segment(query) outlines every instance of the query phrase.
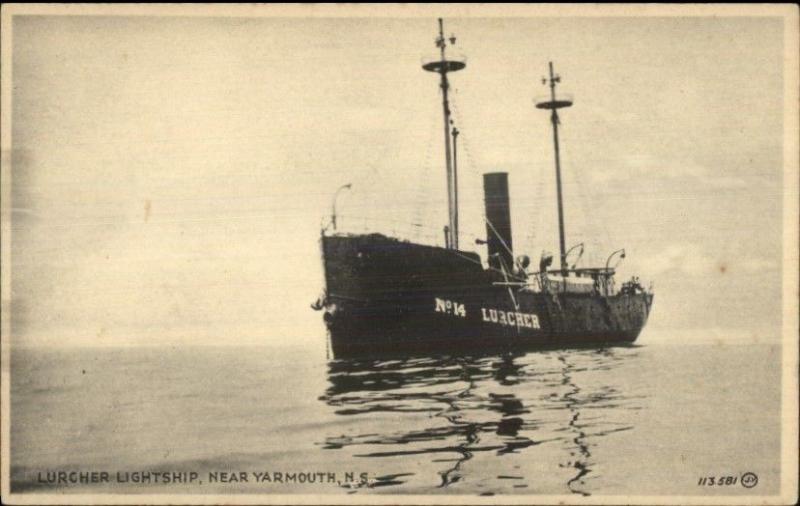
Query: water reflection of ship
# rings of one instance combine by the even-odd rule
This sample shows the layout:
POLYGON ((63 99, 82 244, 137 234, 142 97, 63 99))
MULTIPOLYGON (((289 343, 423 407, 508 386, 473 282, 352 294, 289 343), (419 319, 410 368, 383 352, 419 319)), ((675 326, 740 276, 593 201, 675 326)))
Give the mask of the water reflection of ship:
MULTIPOLYGON (((329 363, 329 386, 321 398, 341 416, 368 416, 372 413, 429 413, 432 424, 426 427, 394 425, 379 433, 328 436, 320 445, 329 450, 349 448, 356 457, 375 458, 429 455, 432 463, 445 464, 439 471, 440 487, 447 487, 463 480, 468 462, 478 453, 502 455, 521 453, 542 444, 562 444, 569 457, 559 467, 576 469, 565 484, 571 492, 588 495, 594 463, 591 449, 603 436, 634 428, 627 422, 615 422, 601 409, 593 416, 588 415, 594 408, 636 409, 635 398, 610 385, 596 384, 581 385, 580 373, 614 369, 622 361, 636 356, 635 349, 574 350, 570 355, 551 352, 481 356, 435 357, 383 361, 361 360, 336 360, 329 363), (568 418, 548 419, 554 413, 566 412, 568 418), (509 392, 525 385, 524 394, 509 392)), ((527 487, 526 480, 537 477, 498 475, 501 486, 527 487)), ((392 475, 391 485, 401 485, 412 473, 403 468, 392 475)))
MULTIPOLYGON (((587 481, 595 463, 593 459, 591 448, 597 444, 589 441, 613 433, 631 430, 633 426, 627 423, 618 423, 611 421, 598 422, 597 417, 589 417, 586 412, 589 408, 621 409, 636 410, 641 408, 635 405, 625 405, 626 401, 634 399, 632 395, 624 395, 616 388, 606 385, 594 385, 594 390, 584 391, 574 378, 576 372, 583 370, 575 365, 569 354, 560 354, 557 359, 563 364, 562 375, 562 384, 568 389, 561 399, 570 416, 567 426, 563 429, 570 434, 567 438, 569 460, 559 466, 575 468, 575 474, 567 482, 567 486, 572 493, 588 496, 587 481), (595 429, 590 433, 586 432, 595 429)), ((620 360, 611 349, 598 350, 594 369, 599 370, 608 370, 614 368, 614 362, 620 360)))

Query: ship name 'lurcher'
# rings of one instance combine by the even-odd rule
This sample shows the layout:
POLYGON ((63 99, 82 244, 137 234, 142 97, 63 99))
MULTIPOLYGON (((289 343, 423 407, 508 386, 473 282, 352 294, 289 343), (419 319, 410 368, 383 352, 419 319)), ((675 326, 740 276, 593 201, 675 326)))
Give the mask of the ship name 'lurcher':
MULTIPOLYGON (((527 327, 527 328, 540 329, 540 325, 538 316, 534 314, 506 311, 495 309, 489 309, 481 307, 482 321, 506 326, 527 327)), ((437 298, 435 298, 435 311, 461 317, 466 319, 466 308, 463 303, 437 298)))

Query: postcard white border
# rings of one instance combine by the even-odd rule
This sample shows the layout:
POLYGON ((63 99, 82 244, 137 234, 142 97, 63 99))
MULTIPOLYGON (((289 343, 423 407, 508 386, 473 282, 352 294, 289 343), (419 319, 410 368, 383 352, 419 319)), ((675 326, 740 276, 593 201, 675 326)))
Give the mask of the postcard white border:
POLYGON ((0 356, 0 411, 2 418, 0 481, 3 502, 9 504, 376 504, 694 504, 721 505, 756 504, 793 504, 797 502, 798 472, 798 300, 800 276, 798 272, 798 218, 798 168, 800 164, 800 115, 798 109, 798 67, 798 6, 788 4, 699 4, 695 5, 551 4, 542 5, 492 4, 413 5, 407 4, 378 5, 306 4, 260 5, 177 5, 3 4, 1 25, 2 71, 0 82, 0 137, 2 148, 2 162, 0 166, 1 229, 0 234, 1 323, 0 356), (10 208, 11 149, 12 19, 13 15, 67 15, 242 17, 561 17, 696 17, 713 16, 782 17, 784 21, 784 150, 783 222, 782 457, 780 494, 772 496, 703 496, 699 495, 627 496, 596 495, 585 497, 570 495, 458 496, 374 495, 368 496, 245 494, 220 495, 158 494, 10 494, 9 487, 10 351, 10 261, 11 217, 10 208))

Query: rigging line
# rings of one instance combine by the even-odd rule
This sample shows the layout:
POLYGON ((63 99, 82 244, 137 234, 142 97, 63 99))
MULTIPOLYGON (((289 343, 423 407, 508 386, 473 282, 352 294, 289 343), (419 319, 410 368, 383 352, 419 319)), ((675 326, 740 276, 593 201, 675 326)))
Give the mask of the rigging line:
MULTIPOLYGON (((544 163, 542 162, 533 162, 535 169, 533 176, 534 177, 535 191, 535 202, 541 209, 541 204, 546 201, 545 198, 544 163)), ((545 235, 540 232, 544 227, 544 213, 542 209, 536 213, 535 229, 534 227, 530 234, 530 251, 535 251, 537 239, 538 240, 545 235)))
MULTIPOLYGON (((458 106, 458 100, 453 100, 454 116, 458 124, 464 123, 467 126, 460 131, 460 144, 461 150, 466 156, 462 158, 467 162, 461 166, 466 166, 467 174, 480 180, 481 175, 472 150, 471 138, 469 125, 464 118, 458 106)), ((469 186, 465 189, 464 196, 464 204, 470 202, 474 202, 479 200, 478 192, 470 190, 469 186)), ((480 209, 480 213, 478 213, 481 217, 485 216, 485 210, 482 205, 474 207, 480 209)), ((457 99, 458 92, 457 89, 455 94, 457 99)))
MULTIPOLYGON (((381 151, 371 160, 366 163, 370 170, 366 176, 359 177, 357 183, 365 188, 367 194, 374 197, 374 192, 368 191, 376 185, 376 181, 384 187, 393 187, 394 185, 389 183, 385 178, 382 170, 379 169, 379 164, 385 159, 390 147, 397 148, 397 144, 393 144, 389 142, 384 142, 381 151)), ((400 132, 404 139, 408 137, 406 134, 410 129, 412 122, 408 120, 415 113, 411 110, 402 108, 400 109, 395 109, 395 112, 406 112, 400 115, 400 121, 393 121, 393 123, 402 126, 395 131, 394 138, 398 138, 397 132, 400 132)))
POLYGON ((507 251, 511 254, 513 260, 514 252, 511 250, 503 239, 501 235, 497 232, 495 228, 491 222, 488 218, 484 216, 484 220, 490 227, 496 236, 507 251))
MULTIPOLYGON (((508 269, 504 262, 502 258, 500 258, 500 264, 505 282, 508 283, 509 279, 508 269)), ((514 296, 511 286, 506 286, 513 305, 516 311, 519 311, 519 305, 514 296)), ((517 328, 518 333, 520 328, 517 328)))
MULTIPOLYGON (((480 260, 476 260, 469 256, 463 254, 457 250, 445 249, 447 252, 457 256, 473 263, 482 267, 483 269, 483 264, 480 260)), ((512 274, 500 269, 494 268, 490 266, 485 269, 492 271, 502 274, 518 281, 526 281, 526 279, 512 274)), ((367 219, 365 220, 372 221, 393 221, 391 220, 387 220, 367 219)), ((419 228, 432 228, 430 227, 426 227, 423 225, 418 225, 419 228)))
MULTIPOLYGON (((527 281, 526 279, 516 276, 512 274, 509 274, 502 270, 490 266, 485 269, 487 270, 494 271, 509 277, 518 281, 527 281)), ((457 250, 447 249, 447 251, 473 263, 474 263, 483 267, 483 265, 480 261, 459 253, 457 250)))
MULTIPOLYGON (((548 205, 542 207, 541 211, 537 213, 536 230, 540 231, 538 235, 543 244, 543 248, 553 239, 546 239, 549 237, 557 236, 557 228, 553 229, 552 225, 557 222, 557 216, 550 204, 556 200, 555 189, 555 176, 546 166, 544 160, 537 164, 537 201, 540 203, 548 202, 548 205)), ((551 245, 546 247, 551 250, 551 245)))
MULTIPOLYGON (((612 244, 611 236, 605 220, 597 218, 593 212, 589 211, 595 208, 595 200, 592 196, 592 193, 586 191, 586 187, 581 178, 576 178, 581 198, 581 206, 583 211, 587 218, 589 225, 592 230, 598 229, 601 231, 605 244, 597 244, 601 247, 604 246, 610 248, 612 244), (587 205, 591 208, 586 210, 587 205)), ((593 242, 597 243, 596 238, 593 242)))
POLYGON ((414 220, 422 223, 424 216, 429 213, 431 196, 430 192, 431 182, 431 176, 434 172, 432 163, 433 149, 433 136, 436 123, 431 116, 431 121, 427 121, 428 129, 426 137, 427 143, 424 152, 424 159, 421 169, 422 174, 419 180, 422 191, 417 192, 413 217, 414 220))
MULTIPOLYGON (((431 235, 425 235, 426 238, 438 238, 441 230, 435 227, 415 222, 407 222, 399 220, 395 220, 382 218, 375 218, 364 216, 349 214, 337 214, 337 217, 343 220, 360 221, 373 223, 381 225, 404 226, 418 230, 422 230, 431 235)), ((463 236, 473 239, 480 239, 477 235, 466 231, 463 236)))
MULTIPOLYGON (((463 131, 460 134, 462 140, 461 143, 463 149, 466 154, 468 164, 474 174, 480 175, 477 164, 474 159, 471 148, 471 143, 469 139, 469 128, 466 128, 467 134, 465 135, 463 131)), ((456 119, 459 124, 464 120, 456 101, 454 100, 452 105, 454 110, 456 119)))

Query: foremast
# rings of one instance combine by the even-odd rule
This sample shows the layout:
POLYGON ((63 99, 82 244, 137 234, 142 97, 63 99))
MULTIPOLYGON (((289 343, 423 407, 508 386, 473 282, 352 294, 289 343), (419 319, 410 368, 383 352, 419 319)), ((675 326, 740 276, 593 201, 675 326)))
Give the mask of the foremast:
MULTIPOLYGON (((450 129, 451 123, 448 96, 449 86, 448 73, 463 69, 466 65, 464 61, 456 59, 447 59, 446 50, 448 39, 444 38, 443 20, 439 17, 439 34, 435 42, 440 51, 439 59, 422 64, 424 70, 440 74, 440 87, 442 91, 442 102, 444 122, 445 154, 448 198, 448 226, 445 230, 446 248, 451 249, 458 249, 459 234, 458 229, 458 197, 456 168, 453 163, 451 152, 451 133, 450 129)), ((455 36, 451 35, 449 39, 450 45, 454 45, 456 40, 455 36)), ((454 133, 454 137, 458 134, 454 133)))

